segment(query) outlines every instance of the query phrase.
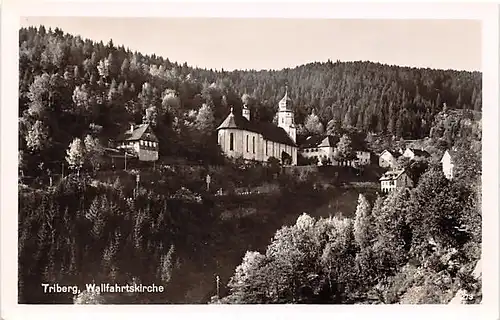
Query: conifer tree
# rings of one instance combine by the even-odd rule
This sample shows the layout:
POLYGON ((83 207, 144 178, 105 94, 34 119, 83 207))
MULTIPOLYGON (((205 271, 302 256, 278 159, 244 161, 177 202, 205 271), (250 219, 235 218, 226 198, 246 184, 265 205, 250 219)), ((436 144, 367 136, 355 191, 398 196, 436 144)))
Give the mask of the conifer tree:
POLYGON ((362 249, 366 248, 370 243, 372 237, 371 230, 373 230, 371 215, 371 208, 369 202, 363 194, 359 194, 358 199, 358 203, 355 214, 354 229, 354 235, 357 245, 362 249))

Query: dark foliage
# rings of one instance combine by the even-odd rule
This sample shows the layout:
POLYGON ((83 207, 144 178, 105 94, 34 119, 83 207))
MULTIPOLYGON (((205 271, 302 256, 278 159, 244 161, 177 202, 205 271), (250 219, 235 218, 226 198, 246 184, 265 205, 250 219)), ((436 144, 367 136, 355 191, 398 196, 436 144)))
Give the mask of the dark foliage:
MULTIPOLYGON (((87 283, 109 283, 130 284, 133 280, 139 283, 168 286, 173 274, 180 271, 175 266, 198 251, 205 238, 209 236, 210 225, 216 220, 213 215, 213 204, 201 202, 190 192, 176 198, 177 194, 159 193, 144 189, 139 190, 134 198, 130 198, 130 186, 119 184, 94 186, 83 180, 70 176, 50 190, 21 192, 19 204, 19 299, 20 303, 72 302, 73 296, 69 294, 55 295, 43 294, 40 283, 78 284, 83 291, 87 283)), ((166 289, 165 294, 140 294, 133 296, 122 295, 110 302, 123 303, 133 301, 164 303, 175 297, 175 293, 166 289)))
POLYGON ((271 122, 285 83, 289 84, 291 97, 294 102, 296 123, 302 127, 306 118, 314 109, 324 128, 353 127, 362 130, 408 138, 420 138, 428 135, 434 117, 447 103, 448 109, 481 110, 481 74, 477 72, 407 68, 364 62, 337 62, 315 63, 278 71, 218 71, 194 68, 154 55, 149 56, 107 43, 97 42, 66 34, 62 30, 42 28, 24 28, 19 31, 19 63, 20 79, 19 83, 20 149, 27 152, 25 159, 27 172, 37 172, 36 164, 41 163, 55 171, 59 169, 69 143, 76 137, 82 137, 90 131, 89 126, 96 125, 103 127, 100 137, 104 144, 113 139, 132 122, 148 121, 153 124, 159 139, 161 155, 177 155, 197 160, 214 161, 218 153, 211 132, 204 133, 199 130, 214 128, 227 114, 232 106, 237 113, 242 107, 242 94, 252 93, 245 98, 256 120, 271 122), (205 102, 206 106, 200 116, 196 114, 205 102))

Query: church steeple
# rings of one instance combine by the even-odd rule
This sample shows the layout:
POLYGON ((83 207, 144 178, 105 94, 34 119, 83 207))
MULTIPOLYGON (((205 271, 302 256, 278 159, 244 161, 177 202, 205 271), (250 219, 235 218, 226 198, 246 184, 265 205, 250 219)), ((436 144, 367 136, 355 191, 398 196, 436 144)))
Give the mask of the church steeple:
POLYGON ((281 100, 279 102, 279 110, 282 111, 287 110, 291 111, 292 106, 292 102, 288 95, 288 85, 286 85, 285 88, 285 94, 281 100))
POLYGON ((296 139, 296 130, 294 122, 294 115, 292 107, 292 101, 288 95, 288 83, 285 86, 285 94, 279 102, 278 117, 278 126, 284 129, 292 139, 294 142, 296 139))
POLYGON ((250 121, 250 110, 247 104, 248 103, 244 103, 242 110, 242 116, 246 118, 246 119, 250 121))

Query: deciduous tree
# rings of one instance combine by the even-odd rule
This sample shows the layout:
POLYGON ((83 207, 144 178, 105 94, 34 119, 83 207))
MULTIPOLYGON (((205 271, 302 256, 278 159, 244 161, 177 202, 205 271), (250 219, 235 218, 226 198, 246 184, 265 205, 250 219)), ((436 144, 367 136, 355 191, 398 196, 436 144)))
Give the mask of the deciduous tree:
POLYGON ((66 160, 71 168, 77 170, 77 174, 80 175, 80 171, 85 163, 86 157, 86 152, 84 144, 80 138, 75 138, 70 145, 67 152, 66 160))
POLYGON ((306 119, 304 123, 305 128, 309 134, 322 134, 324 130, 323 125, 320 121, 319 117, 313 112, 306 118, 306 119))
POLYGON ((214 130, 215 130, 215 122, 214 115, 212 110, 208 104, 203 104, 203 106, 198 110, 195 121, 195 127, 201 132, 207 135, 212 135, 214 130))
POLYGON ((98 169, 101 164, 102 164, 104 155, 104 148, 100 142, 98 138, 95 138, 90 135, 87 135, 84 140, 84 144, 86 159, 91 165, 94 170, 98 169))
POLYGON ((352 146, 352 141, 348 135, 344 134, 340 139, 338 143, 337 142, 336 150, 334 154, 335 159, 342 162, 346 161, 350 161, 356 158, 356 154, 352 146))
POLYGON ((45 149, 50 145, 51 141, 48 130, 47 126, 41 121, 37 120, 31 127, 27 134, 26 139, 27 146, 30 150, 35 152, 37 151, 41 151, 45 149))

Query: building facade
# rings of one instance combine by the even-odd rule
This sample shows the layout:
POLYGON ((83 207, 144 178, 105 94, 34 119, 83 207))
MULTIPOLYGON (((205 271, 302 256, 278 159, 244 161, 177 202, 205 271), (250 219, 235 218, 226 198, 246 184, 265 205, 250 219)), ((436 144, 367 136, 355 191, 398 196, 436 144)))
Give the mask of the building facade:
POLYGON ((300 147, 299 151, 302 157, 310 159, 312 158, 317 159, 318 162, 324 163, 328 161, 333 164, 335 162, 334 158, 334 154, 339 138, 329 135, 320 135, 318 136, 314 136, 308 137, 304 143, 300 147))
POLYGON ((357 165, 362 166, 370 165, 371 163, 371 153, 367 150, 356 150, 356 160, 357 165))
POLYGON ((379 166, 385 168, 395 168, 397 165, 397 160, 401 155, 399 152, 395 151, 384 150, 379 156, 379 166))
POLYGON ((454 171, 454 166, 452 154, 451 150, 446 150, 442 158, 441 159, 442 169, 444 174, 446 178, 450 180, 453 179, 454 171))
POLYGON ((398 188, 407 187, 413 187, 413 181, 404 170, 391 170, 393 171, 388 171, 380 178, 381 190, 384 193, 388 193, 398 188))
POLYGON ((340 162, 336 160, 334 156, 337 149, 336 145, 340 141, 339 137, 332 135, 319 135, 308 137, 304 143, 299 147, 299 152, 303 158, 314 158, 318 160, 318 163, 324 163, 327 161, 331 164, 337 166, 363 166, 371 164, 371 153, 362 146, 360 145, 354 145, 356 157, 354 160, 340 162))
POLYGON ((266 162, 272 157, 278 159, 282 164, 297 165, 297 146, 295 142, 296 136, 296 130, 294 122, 294 117, 290 99, 286 90, 285 94, 279 103, 278 117, 278 125, 270 123, 260 123, 252 121, 250 111, 247 105, 244 105, 241 114, 235 114, 232 108, 230 113, 217 129, 218 143, 225 155, 232 158, 242 158, 249 161, 266 162))
POLYGON ((131 125, 130 129, 117 139, 117 149, 131 154, 136 157, 141 161, 157 161, 159 157, 159 147, 158 140, 151 127, 149 124, 143 124, 139 125, 131 125))

